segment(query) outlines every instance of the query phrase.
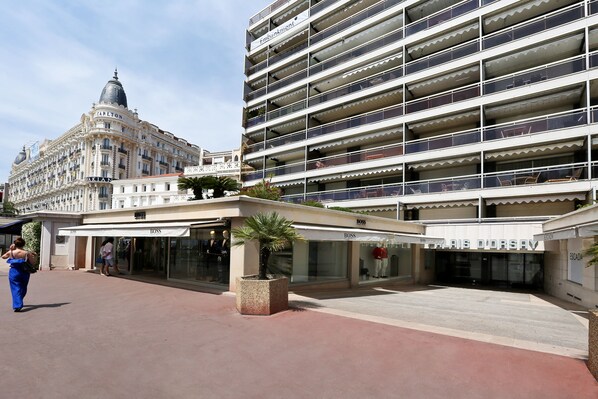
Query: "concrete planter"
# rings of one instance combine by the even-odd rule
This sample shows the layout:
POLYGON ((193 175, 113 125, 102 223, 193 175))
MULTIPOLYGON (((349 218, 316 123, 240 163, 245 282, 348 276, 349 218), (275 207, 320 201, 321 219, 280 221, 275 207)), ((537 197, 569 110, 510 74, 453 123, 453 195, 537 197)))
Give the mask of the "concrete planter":
POLYGON ((237 309, 241 314, 248 315, 270 315, 288 309, 288 279, 285 277, 266 280, 258 280, 256 276, 236 277, 236 305, 237 309))

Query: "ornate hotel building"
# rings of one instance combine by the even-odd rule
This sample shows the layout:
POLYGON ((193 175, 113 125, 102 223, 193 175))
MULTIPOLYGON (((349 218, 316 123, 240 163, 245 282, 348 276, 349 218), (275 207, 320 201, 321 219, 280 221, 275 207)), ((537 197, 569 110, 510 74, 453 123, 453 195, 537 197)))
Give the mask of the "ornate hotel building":
POLYGON ((104 87, 98 103, 93 105, 90 111, 82 116, 79 123, 58 138, 25 148, 16 158, 9 177, 9 199, 21 213, 48 210, 72 212, 84 212, 111 208, 112 180, 183 172, 185 167, 199 164, 202 152, 200 148, 146 121, 139 119, 137 111, 128 109, 126 94, 115 70, 114 76, 104 87))
POLYGON ((386 217, 424 222, 427 235, 445 238, 443 245, 429 247, 422 256, 423 269, 433 270, 435 281, 441 281, 551 287, 559 282, 585 284, 587 278, 597 290, 596 276, 579 275, 565 269, 544 269, 544 258, 553 255, 550 238, 540 236, 542 222, 596 200, 598 153, 598 0, 290 0, 275 2, 251 19, 247 30, 245 66, 244 161, 252 170, 244 175, 244 185, 252 185, 265 178, 284 188, 285 200, 295 202, 314 200, 386 217))

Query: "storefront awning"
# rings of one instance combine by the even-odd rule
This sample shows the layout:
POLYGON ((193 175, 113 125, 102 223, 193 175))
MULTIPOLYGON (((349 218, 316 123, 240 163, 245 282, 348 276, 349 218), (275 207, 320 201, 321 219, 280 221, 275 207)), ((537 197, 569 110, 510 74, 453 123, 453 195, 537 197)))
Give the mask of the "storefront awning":
POLYGON ((414 234, 400 233, 385 231, 379 231, 363 229, 329 227, 302 225, 293 225, 297 232, 303 236, 306 240, 331 241, 347 241, 370 242, 405 243, 418 244, 440 244, 445 240, 442 238, 414 234))
POLYGON ((64 236, 72 236, 115 237, 119 236, 124 237, 186 237, 190 236, 190 228, 196 226, 203 226, 217 223, 221 224, 225 222, 219 220, 212 220, 199 222, 147 223, 117 224, 96 224, 84 225, 72 227, 60 228, 58 234, 64 236))

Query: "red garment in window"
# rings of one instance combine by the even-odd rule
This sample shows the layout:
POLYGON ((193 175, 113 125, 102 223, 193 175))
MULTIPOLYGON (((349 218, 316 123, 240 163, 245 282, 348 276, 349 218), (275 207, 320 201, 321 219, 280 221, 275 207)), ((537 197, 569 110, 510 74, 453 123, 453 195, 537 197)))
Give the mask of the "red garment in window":
POLYGON ((386 259, 388 256, 387 249, 382 247, 375 247, 372 253, 375 259, 386 259))

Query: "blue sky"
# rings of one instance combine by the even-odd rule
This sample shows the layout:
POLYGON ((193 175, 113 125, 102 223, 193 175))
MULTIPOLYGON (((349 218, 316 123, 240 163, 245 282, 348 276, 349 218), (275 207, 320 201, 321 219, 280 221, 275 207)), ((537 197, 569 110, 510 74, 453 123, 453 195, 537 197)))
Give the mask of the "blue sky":
POLYGON ((140 118, 206 149, 213 151, 232 149, 239 146, 242 132, 241 123, 245 33, 249 18, 270 4, 273 0, 109 0, 100 2, 75 0, 26 0, 9 2, 2 7, 0 81, 0 132, 3 138, 3 156, 0 162, 0 182, 7 181, 12 163, 22 147, 44 139, 55 139, 79 122, 81 115, 88 112, 117 66, 119 76, 127 95, 129 108, 138 110, 140 118))

